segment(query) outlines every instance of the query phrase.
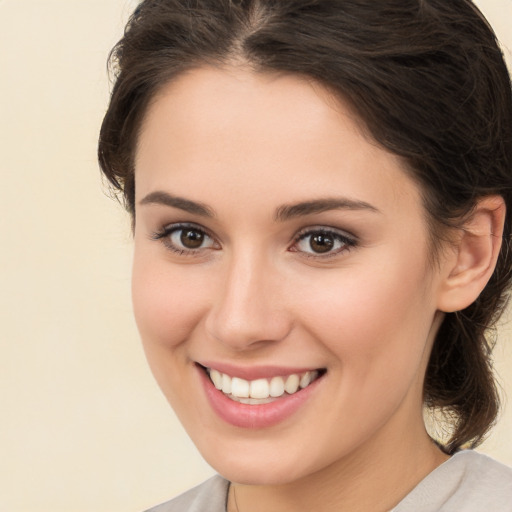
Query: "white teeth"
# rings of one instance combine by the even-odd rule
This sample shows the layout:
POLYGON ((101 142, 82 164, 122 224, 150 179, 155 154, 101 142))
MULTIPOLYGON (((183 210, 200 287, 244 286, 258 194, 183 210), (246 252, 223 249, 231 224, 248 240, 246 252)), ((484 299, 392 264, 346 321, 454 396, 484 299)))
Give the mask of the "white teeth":
POLYGON ((299 385, 301 389, 306 387, 311 383, 311 379, 312 373, 310 372, 306 372, 306 373, 302 375, 299 385))
POLYGON ((236 377, 231 377, 214 369, 208 369, 207 372, 216 389, 220 390, 234 400, 248 404, 255 404, 268 403, 274 398, 281 397, 285 392, 290 395, 295 393, 300 389, 305 388, 318 378, 319 374, 318 371, 308 371, 302 374, 291 374, 285 377, 279 376, 275 376, 269 380, 264 378, 251 381, 236 377))
POLYGON ((257 380, 251 381, 250 386, 250 398, 264 399, 269 397, 269 382, 265 379, 259 379, 257 380))
POLYGON ((244 404, 253 405, 259 405, 269 403, 273 402, 273 398, 260 399, 252 398, 243 398, 235 397, 231 394, 230 397, 233 401, 236 401, 244 404))
POLYGON ((250 390, 250 383, 243 379, 233 377, 231 380, 231 394, 236 397, 243 398, 248 398, 250 390))
POLYGON ((298 390, 300 381, 300 377, 296 374, 290 374, 286 380, 285 385, 285 390, 288 394, 292 394, 296 392, 298 390))
POLYGON ((285 391, 284 383, 284 379, 281 377, 275 377, 271 379, 270 384, 270 388, 269 392, 271 397, 279 397, 283 395, 285 391))
POLYGON ((307 372, 301 376, 299 387, 302 389, 306 387, 311 383, 318 378, 319 373, 315 369, 315 371, 307 372))
POLYGON ((223 386, 223 378, 221 373, 216 370, 212 369, 210 371, 210 377, 215 387, 219 390, 221 390, 223 386))
POLYGON ((232 382, 231 378, 227 375, 226 374, 222 374, 222 392, 226 394, 230 394, 232 390, 232 382))

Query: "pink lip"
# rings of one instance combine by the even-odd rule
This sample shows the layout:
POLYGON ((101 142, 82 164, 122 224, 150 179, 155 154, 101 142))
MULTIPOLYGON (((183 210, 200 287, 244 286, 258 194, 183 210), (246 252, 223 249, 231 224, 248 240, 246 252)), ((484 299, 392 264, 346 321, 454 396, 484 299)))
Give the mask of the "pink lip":
POLYGON ((267 378, 269 379, 276 376, 287 376, 293 374, 302 374, 308 371, 313 371, 318 368, 296 368, 281 366, 261 366, 241 367, 225 363, 206 361, 201 361, 200 365, 207 368, 212 368, 222 373, 224 373, 232 377, 238 377, 247 380, 254 380, 263 378, 267 378))
MULTIPOLYGON (((234 426, 249 429, 255 429, 271 427, 283 421, 291 416, 299 410, 306 402, 310 397, 324 377, 321 377, 305 388, 291 395, 284 395, 267 404, 252 405, 244 404, 234 401, 229 398, 223 393, 215 388, 212 382, 203 369, 197 367, 207 398, 214 412, 224 421, 234 426)), ((279 373, 272 373, 272 375, 284 375, 279 373)))

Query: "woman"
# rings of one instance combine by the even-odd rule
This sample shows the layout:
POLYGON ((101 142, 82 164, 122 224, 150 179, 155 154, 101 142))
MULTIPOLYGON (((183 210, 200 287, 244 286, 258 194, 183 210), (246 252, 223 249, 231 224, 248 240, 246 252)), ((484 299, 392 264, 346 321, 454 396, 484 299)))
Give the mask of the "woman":
POLYGON ((133 275, 134 311, 150 366, 161 388, 205 459, 222 475, 153 511, 363 511, 512 510, 512 470, 464 448, 476 446, 495 420, 499 404, 491 370, 489 332, 502 311, 511 277, 511 256, 508 247, 512 225, 512 104, 509 76, 491 29, 473 4, 466 0, 338 0, 146 0, 137 8, 112 55, 118 75, 100 135, 99 156, 104 174, 122 194, 133 221, 135 248, 133 275), (444 428, 451 428, 447 438, 433 440, 423 424, 424 407, 445 416, 444 428))

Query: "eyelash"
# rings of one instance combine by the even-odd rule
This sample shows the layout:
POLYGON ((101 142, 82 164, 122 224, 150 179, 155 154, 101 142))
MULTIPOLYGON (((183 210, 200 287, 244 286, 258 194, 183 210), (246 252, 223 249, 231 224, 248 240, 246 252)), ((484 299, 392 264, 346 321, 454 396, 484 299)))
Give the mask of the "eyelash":
POLYGON ((296 247, 298 243, 310 237, 317 236, 326 236, 332 238, 336 242, 340 243, 342 246, 336 250, 330 250, 324 254, 320 253, 301 251, 297 249, 289 249, 295 252, 300 252, 302 256, 307 258, 324 259, 335 257, 344 252, 347 252, 354 248, 358 245, 357 239, 354 237, 345 233, 332 228, 320 227, 309 227, 298 233, 294 240, 292 247, 296 247))
MULTIPOLYGON (((355 237, 331 228, 321 227, 310 227, 303 230, 296 235, 289 250, 292 252, 296 252, 307 258, 324 259, 331 258, 337 256, 341 253, 349 251, 358 245, 358 241, 355 237), (319 236, 329 237, 342 246, 336 250, 330 250, 324 254, 320 253, 301 251, 297 249, 297 245, 308 238, 308 237, 319 236)), ((218 244, 210 234, 205 229, 198 225, 187 223, 180 223, 167 226, 160 231, 156 232, 151 235, 151 240, 161 241, 166 248, 181 256, 190 256, 197 255, 204 250, 212 248, 217 249, 218 244), (176 246, 171 240, 171 236, 176 233, 182 232, 187 229, 210 239, 212 242, 212 247, 199 247, 195 249, 181 248, 176 246)))
POLYGON ((171 240, 171 236, 175 233, 179 233, 181 231, 187 230, 196 232, 210 239, 215 243, 213 237, 203 228, 197 225, 189 223, 180 223, 174 224, 165 227, 160 231, 156 232, 151 235, 151 239, 154 240, 161 241, 166 248, 179 255, 183 256, 196 255, 201 251, 208 248, 201 247, 196 249, 180 248, 175 245, 171 240))

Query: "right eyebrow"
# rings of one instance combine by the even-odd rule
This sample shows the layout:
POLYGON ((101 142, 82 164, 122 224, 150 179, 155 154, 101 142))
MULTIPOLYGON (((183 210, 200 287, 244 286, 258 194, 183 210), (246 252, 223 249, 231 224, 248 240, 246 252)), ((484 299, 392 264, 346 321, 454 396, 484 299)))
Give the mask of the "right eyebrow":
POLYGON ((335 198, 324 198, 281 206, 276 210, 275 217, 275 221, 286 221, 293 218, 310 215, 326 211, 339 209, 346 210, 364 210, 376 213, 380 213, 377 208, 366 202, 347 198, 335 198))
POLYGON ((208 206, 202 203, 189 200, 178 196, 174 196, 164 191, 154 191, 145 196, 139 203, 140 205, 157 204, 180 209, 189 213, 205 217, 211 218, 215 217, 213 210, 208 206))

